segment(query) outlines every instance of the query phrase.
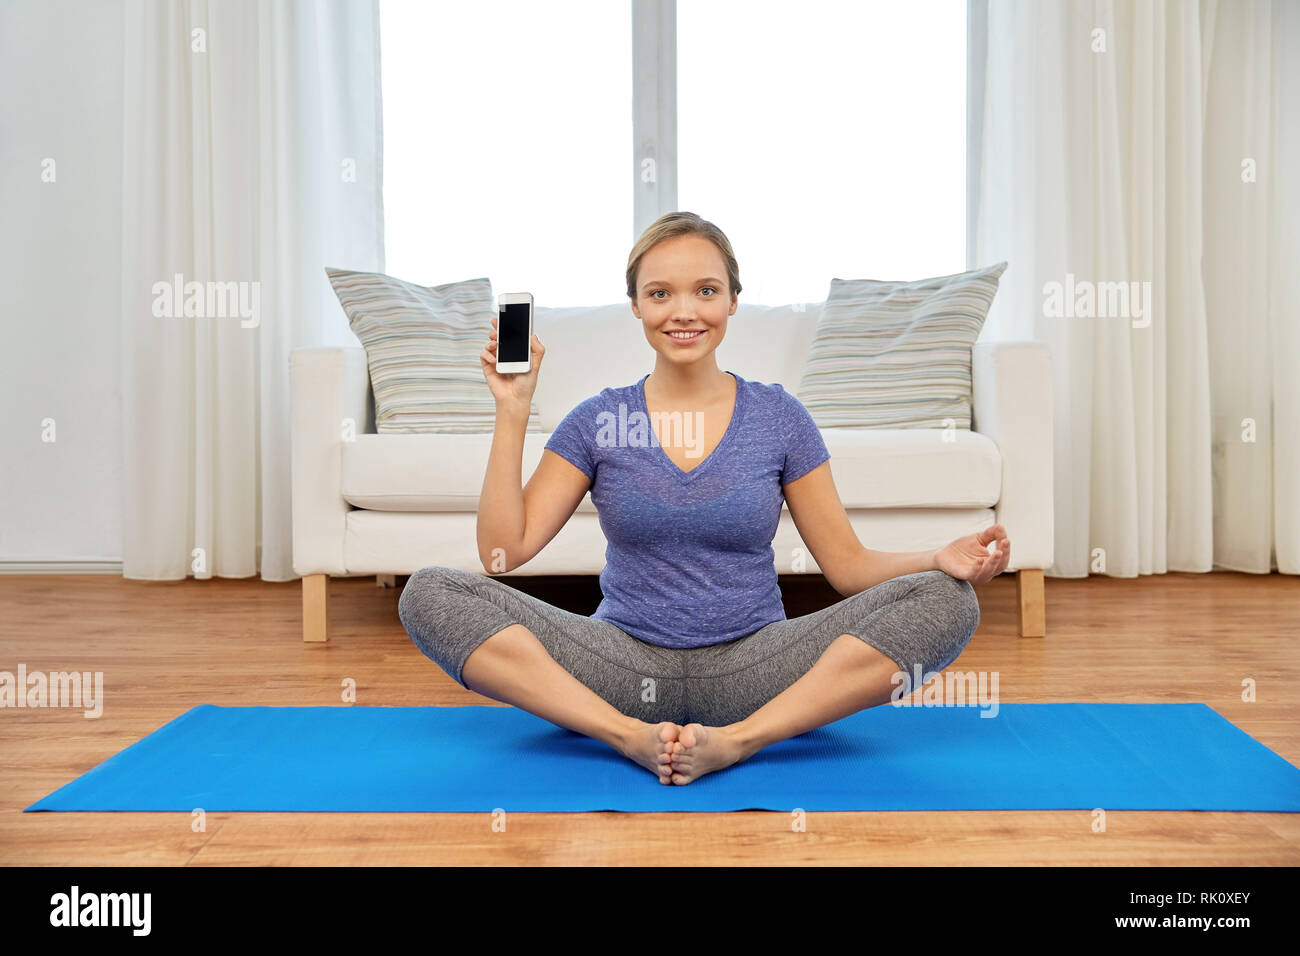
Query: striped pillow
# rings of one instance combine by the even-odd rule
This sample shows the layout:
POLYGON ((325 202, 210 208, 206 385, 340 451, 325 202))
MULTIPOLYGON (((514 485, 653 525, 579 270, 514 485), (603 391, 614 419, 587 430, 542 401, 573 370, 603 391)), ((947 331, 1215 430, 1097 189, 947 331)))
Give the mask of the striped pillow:
MULTIPOLYGON (((492 433, 495 423, 496 403, 483 374, 479 355, 488 339, 497 310, 489 278, 483 277, 428 288, 381 274, 326 268, 326 273, 353 330, 365 348, 374 401, 377 433, 492 433)), ((533 403, 526 432, 544 432, 533 403)))
POLYGON ((971 429, 971 351, 986 318, 1006 261, 979 270, 910 282, 833 279, 796 394, 819 427, 894 428, 945 428, 950 420, 960 429, 971 429))

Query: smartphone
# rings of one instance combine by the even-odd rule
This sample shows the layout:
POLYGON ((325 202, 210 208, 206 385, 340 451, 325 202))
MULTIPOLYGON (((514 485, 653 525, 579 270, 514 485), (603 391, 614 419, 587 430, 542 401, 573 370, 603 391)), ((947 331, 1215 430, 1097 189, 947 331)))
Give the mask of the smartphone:
POLYGON ((531 371, 531 341, 533 334, 533 297, 529 292, 501 293, 498 297, 498 312, 496 369, 497 373, 526 373, 531 371))

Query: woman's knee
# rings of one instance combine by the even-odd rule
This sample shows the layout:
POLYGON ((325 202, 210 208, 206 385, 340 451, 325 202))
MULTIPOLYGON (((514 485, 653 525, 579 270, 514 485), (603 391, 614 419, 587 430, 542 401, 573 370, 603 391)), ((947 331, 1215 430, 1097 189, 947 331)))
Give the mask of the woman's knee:
POLYGON ((432 619, 436 619, 439 608, 447 598, 448 591, 466 591, 465 572, 452 568, 440 566, 427 566, 418 570, 409 577, 399 598, 398 607, 399 618, 409 634, 414 634, 413 628, 425 630, 432 619))
POLYGON ((923 572, 927 593, 932 596, 937 611, 950 621, 953 630, 963 646, 967 643, 977 628, 980 621, 980 606, 975 590, 969 581, 956 578, 941 570, 923 572))

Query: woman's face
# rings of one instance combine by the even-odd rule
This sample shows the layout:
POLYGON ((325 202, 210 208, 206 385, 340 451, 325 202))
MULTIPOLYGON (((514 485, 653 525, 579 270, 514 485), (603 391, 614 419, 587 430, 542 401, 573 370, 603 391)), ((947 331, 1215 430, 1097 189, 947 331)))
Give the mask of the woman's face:
POLYGON ((637 274, 637 298, 632 305, 633 311, 642 321, 647 340, 661 356, 675 363, 693 363, 711 354, 724 338, 728 317, 735 312, 737 295, 728 296, 727 273, 721 252, 711 241, 699 235, 685 235, 658 243, 643 256, 637 274), (694 331, 693 337, 673 336, 676 331, 694 331))

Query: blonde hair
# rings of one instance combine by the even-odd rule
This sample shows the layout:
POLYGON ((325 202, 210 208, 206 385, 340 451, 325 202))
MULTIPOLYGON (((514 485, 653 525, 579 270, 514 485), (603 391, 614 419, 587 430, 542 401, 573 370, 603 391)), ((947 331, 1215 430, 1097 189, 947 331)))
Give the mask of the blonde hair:
POLYGON ((725 235, 717 226, 694 213, 685 211, 675 211, 661 216, 644 231, 636 242, 629 256, 626 273, 627 292, 631 300, 636 301, 636 282, 641 260, 650 249, 663 241, 685 235, 700 235, 713 242, 721 253, 725 264, 729 288, 728 297, 741 291, 737 261, 729 241, 725 235))

